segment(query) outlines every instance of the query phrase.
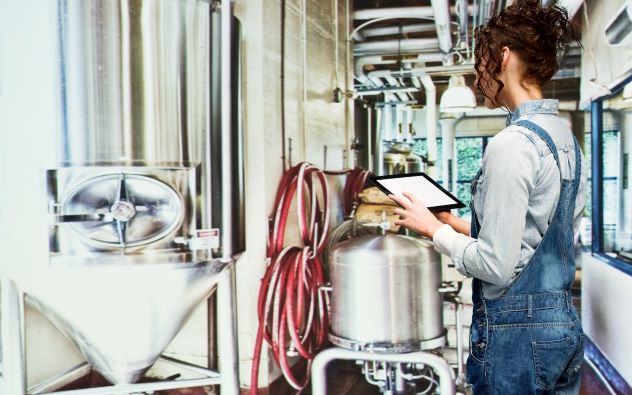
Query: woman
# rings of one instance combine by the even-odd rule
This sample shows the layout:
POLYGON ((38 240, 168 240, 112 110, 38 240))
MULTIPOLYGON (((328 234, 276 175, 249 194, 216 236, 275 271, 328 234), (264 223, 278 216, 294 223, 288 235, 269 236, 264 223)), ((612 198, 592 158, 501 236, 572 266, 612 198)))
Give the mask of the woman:
POLYGON ((472 220, 470 224, 447 212, 434 215, 413 195, 389 196, 402 207, 395 211, 401 218, 397 223, 433 240, 436 251, 451 257, 457 269, 464 275, 473 277, 473 313, 470 337, 470 354, 467 362, 466 389, 473 394, 509 394, 578 393, 583 349, 583 338, 581 325, 571 299, 571 287, 575 272, 573 236, 577 230, 585 202, 584 189, 586 174, 580 150, 566 123, 557 116, 558 101, 542 99, 542 87, 557 71, 556 51, 570 40, 572 33, 566 11, 557 7, 542 8, 539 1, 527 1, 510 6, 475 31, 477 86, 483 93, 487 108, 505 107, 509 110, 507 127, 495 136, 486 147, 481 170, 472 184, 472 220))

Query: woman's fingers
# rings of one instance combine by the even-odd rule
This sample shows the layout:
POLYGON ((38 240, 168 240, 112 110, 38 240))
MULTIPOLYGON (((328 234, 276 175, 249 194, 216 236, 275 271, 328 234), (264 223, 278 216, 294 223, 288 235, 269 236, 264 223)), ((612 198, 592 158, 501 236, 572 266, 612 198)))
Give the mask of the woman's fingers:
POLYGON ((414 204, 423 204, 415 195, 409 192, 403 192, 403 195, 407 198, 414 204))

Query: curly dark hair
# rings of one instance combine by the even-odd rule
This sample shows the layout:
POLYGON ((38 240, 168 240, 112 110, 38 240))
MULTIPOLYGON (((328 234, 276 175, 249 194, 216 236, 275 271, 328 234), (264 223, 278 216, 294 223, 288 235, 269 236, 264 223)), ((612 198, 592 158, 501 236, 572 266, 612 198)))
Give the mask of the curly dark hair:
POLYGON ((477 88, 497 106, 501 106, 499 95, 505 85, 495 77, 501 70, 502 48, 507 47, 511 50, 516 52, 525 65, 524 78, 521 84, 525 87, 525 83, 534 84, 540 87, 552 78, 558 68, 557 53, 558 49, 564 49, 569 42, 577 40, 566 9, 558 6, 542 7, 540 0, 524 0, 516 2, 488 20, 487 23, 476 28, 474 33, 476 42, 475 53, 475 69, 478 77, 477 88), (498 89, 493 98, 488 96, 483 86, 491 87, 492 78, 498 85, 498 89))

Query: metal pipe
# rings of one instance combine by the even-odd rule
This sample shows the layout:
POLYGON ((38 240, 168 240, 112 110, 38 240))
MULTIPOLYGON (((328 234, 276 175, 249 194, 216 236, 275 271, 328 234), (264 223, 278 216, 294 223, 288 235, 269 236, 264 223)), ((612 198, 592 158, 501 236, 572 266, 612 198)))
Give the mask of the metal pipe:
POLYGON ((418 7, 407 7, 385 8, 369 9, 357 10, 353 12, 353 20, 365 20, 377 18, 413 18, 417 17, 428 18, 433 18, 434 9, 429 6, 420 6, 418 7))
POLYGON ((364 85, 368 82, 368 78, 363 68, 368 65, 383 64, 409 63, 428 62, 435 62, 444 60, 442 54, 435 52, 429 52, 427 53, 422 53, 411 57, 407 57, 399 59, 386 57, 381 55, 369 55, 356 57, 354 63, 354 75, 356 79, 364 85))
MULTIPOLYGON (((583 3, 583 0, 558 0, 555 5, 566 8, 568 12, 569 20, 572 20, 574 16, 577 12, 583 3)), ((555 2, 552 0, 542 0, 543 6, 548 6, 555 2)))
POLYGON ((136 394, 144 392, 151 393, 155 391, 163 390, 216 385, 220 384, 221 378, 208 378, 204 379, 195 379, 171 381, 143 383, 131 384, 123 384, 96 388, 92 388, 54 392, 39 394, 37 395, 91 395, 136 394))
POLYGON ((379 54, 390 53, 397 54, 411 52, 434 51, 436 52, 439 48, 439 40, 436 38, 419 38, 417 39, 403 39, 379 41, 363 42, 355 44, 353 51, 354 55, 360 55, 379 54))
POLYGON ((311 369, 312 377, 312 395, 326 395, 326 367, 332 361, 337 359, 348 360, 378 361, 389 362, 412 363, 419 363, 427 365, 435 370, 439 377, 440 393, 443 395, 454 395, 455 391, 454 374, 447 361, 433 354, 425 352, 419 352, 399 354, 379 354, 360 351, 355 351, 334 347, 321 352, 314 358, 311 369))
POLYGON ((234 291, 235 275, 234 262, 232 259, 221 273, 217 289, 217 314, 219 363, 221 379, 221 391, 222 395, 239 395, 239 389, 237 348, 235 298, 234 291))
POLYGON ((443 60, 445 65, 449 65, 454 64, 451 57, 452 47, 451 31, 450 26, 451 22, 449 5, 448 0, 432 0, 431 3, 433 11, 437 36, 439 44, 439 49, 444 56, 443 60))
POLYGON ((2 314, 0 318, 0 333, 2 334, 0 341, 2 356, 2 369, 0 379, 1 388, 8 394, 17 395, 26 395, 26 367, 24 357, 25 353, 24 340, 24 304, 22 294, 18 289, 15 283, 7 277, 0 277, 0 310, 2 314))
POLYGON ((456 5, 457 14, 458 20, 458 46, 466 49, 466 57, 468 60, 470 56, 469 52, 470 50, 468 38, 469 32, 469 18, 467 12, 468 0, 457 0, 456 5))
POLYGON ((436 131, 437 127, 436 91, 436 89, 431 77, 427 75, 420 78, 425 89, 426 97, 426 111, 427 155, 428 164, 427 167, 427 172, 430 177, 436 178, 436 166, 435 164, 437 156, 436 131))
POLYGON ((460 384, 464 381, 464 368, 463 331, 463 304, 457 301, 456 306, 456 325, 457 347, 457 383, 460 384))
POLYGON ((425 24, 413 24, 398 26, 390 26, 371 28, 364 29, 362 32, 358 32, 357 35, 361 36, 362 39, 370 37, 376 37, 388 35, 404 34, 426 32, 434 32, 436 28, 434 24, 430 23, 425 24))
MULTIPOLYGON (((353 126, 352 121, 352 117, 353 105, 352 100, 345 100, 345 132, 346 134, 345 151, 343 151, 343 164, 345 164, 345 152, 351 152, 351 142, 352 140, 351 135, 353 126)), ((345 83, 346 91, 353 91, 353 78, 349 78, 349 74, 351 67, 351 59, 350 40, 348 35, 346 41, 345 66, 345 83)), ((350 30, 350 0, 345 0, 345 30, 348 34, 350 30)), ((347 159, 347 166, 350 167, 353 165, 351 159, 347 159)))
POLYGON ((368 78, 383 78, 387 76, 399 76, 408 77, 417 76, 421 77, 426 76, 450 76, 456 74, 465 75, 474 73, 474 69, 472 64, 460 64, 462 65, 448 66, 444 66, 417 68, 406 70, 395 69, 391 70, 376 70, 367 74, 368 78))
POLYGON ((302 152, 302 160, 307 160, 307 114, 306 107, 307 109, 308 96, 307 92, 308 88, 307 73, 308 72, 307 57, 307 0, 302 0, 301 19, 301 33, 300 37, 301 47, 301 93, 302 91, 301 100, 301 105, 300 109, 301 119, 302 152))
POLYGON ((85 376, 91 372, 92 368, 90 364, 86 362, 83 362, 78 365, 64 371, 33 386, 28 389, 28 394, 33 395, 51 392, 85 376))
POLYGON ((221 377, 221 374, 218 372, 210 369, 206 369, 202 367, 183 361, 163 355, 158 359, 164 362, 178 367, 184 368, 188 370, 208 377, 215 378, 221 377))
MULTIPOLYGON (((418 6, 416 7, 406 7, 384 8, 363 9, 354 11, 353 16, 353 20, 386 19, 413 18, 430 19, 434 19, 434 11, 432 6, 418 6)), ((468 6, 468 12, 471 16, 475 11, 476 7, 472 6, 468 6)), ((455 13, 455 7, 450 7, 450 12, 453 16, 455 13)))
POLYGON ((222 208, 222 217, 221 222, 223 235, 222 246, 222 257, 229 260, 234 253, 232 232, 233 228, 232 203, 234 198, 231 180, 233 176, 232 117, 232 93, 231 57, 232 22, 232 0, 221 0, 221 15, 220 26, 221 32, 220 55, 220 73, 221 107, 221 134, 222 154, 221 158, 222 208))

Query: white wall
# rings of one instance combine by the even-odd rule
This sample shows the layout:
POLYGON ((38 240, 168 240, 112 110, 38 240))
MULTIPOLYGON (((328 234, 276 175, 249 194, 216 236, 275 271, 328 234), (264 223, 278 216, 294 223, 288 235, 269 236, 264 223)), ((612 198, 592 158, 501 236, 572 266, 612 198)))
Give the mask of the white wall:
MULTIPOLYGON (((237 265, 237 285, 240 374, 242 386, 249 386, 252 358, 257 322, 255 306, 262 276, 265 269, 265 254, 268 223, 277 186, 282 174, 281 97, 280 87, 281 59, 281 2, 277 0, 236 0, 234 11, 243 24, 242 46, 246 177, 246 231, 247 249, 237 265)), ((301 19, 303 2, 299 0, 288 0, 286 6, 285 59, 285 84, 286 138, 292 138, 292 166, 304 159, 322 168, 324 164, 323 146, 327 145, 327 169, 345 168, 350 155, 346 151, 351 138, 346 130, 352 130, 352 113, 345 108, 351 103, 333 103, 336 38, 338 42, 338 86, 344 90, 346 84, 351 84, 350 75, 345 69, 346 0, 338 0, 339 27, 337 39, 335 34, 333 1, 307 0, 307 93, 307 101, 303 107, 303 61, 301 43, 301 19), (303 113, 306 117, 303 129, 303 113)), ((264 351, 260 369, 259 386, 264 387, 279 375, 277 368, 270 364, 264 351)), ((287 240, 295 243, 297 239, 295 221, 291 217, 287 240)))
POLYGON ((632 387, 632 359, 630 355, 632 348, 632 338, 629 333, 632 327, 632 317, 629 313, 627 306, 632 297, 632 277, 605 263, 594 258, 588 254, 583 254, 582 259, 582 322, 585 333, 627 382, 632 387))

